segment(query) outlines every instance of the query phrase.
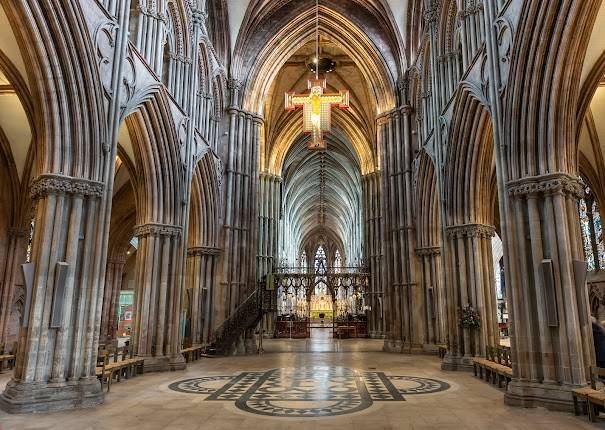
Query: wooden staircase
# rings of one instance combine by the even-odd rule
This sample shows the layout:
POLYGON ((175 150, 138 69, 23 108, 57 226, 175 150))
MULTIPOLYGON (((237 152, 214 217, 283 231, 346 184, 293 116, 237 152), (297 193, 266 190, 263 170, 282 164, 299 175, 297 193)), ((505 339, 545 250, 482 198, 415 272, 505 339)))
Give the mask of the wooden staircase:
POLYGON ((241 337, 245 335, 246 331, 255 329, 265 313, 273 312, 275 310, 276 298, 276 292, 267 290, 264 281, 258 283, 257 287, 231 315, 215 330, 211 344, 206 350, 206 354, 213 355, 229 355, 233 352, 236 343, 241 337))

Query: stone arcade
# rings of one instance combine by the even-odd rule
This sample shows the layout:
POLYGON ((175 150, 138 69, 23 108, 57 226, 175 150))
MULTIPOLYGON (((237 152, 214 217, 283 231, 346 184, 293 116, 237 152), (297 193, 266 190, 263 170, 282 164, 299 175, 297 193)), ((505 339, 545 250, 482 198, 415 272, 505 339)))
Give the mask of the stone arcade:
MULTIPOLYGON (((605 317, 605 248, 600 211, 605 198, 605 5, 598 0, 79 0, 0 0, 0 428, 55 427, 232 428, 304 427, 308 421, 345 428, 528 427, 558 423, 563 428, 590 428, 589 418, 570 414, 580 391, 580 410, 589 402, 596 358, 592 332, 605 317), (46 413, 83 408, 79 413, 46 413)), ((597 406, 586 409, 596 421, 597 406)))

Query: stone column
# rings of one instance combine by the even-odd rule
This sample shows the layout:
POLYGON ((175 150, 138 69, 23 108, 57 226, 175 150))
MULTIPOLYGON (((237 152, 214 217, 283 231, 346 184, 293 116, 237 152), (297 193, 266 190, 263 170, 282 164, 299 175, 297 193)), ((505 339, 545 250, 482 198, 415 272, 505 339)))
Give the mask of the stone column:
POLYGON ((519 179, 508 183, 509 211, 509 245, 507 252, 511 255, 508 284, 512 308, 512 331, 513 379, 505 396, 505 402, 510 405, 543 406, 553 409, 571 410, 572 405, 571 389, 588 384, 590 377, 590 366, 595 362, 586 279, 586 268, 583 256, 579 223, 578 200, 583 194, 583 188, 576 177, 562 173, 556 173, 519 179))
POLYGON ((116 339, 116 334, 118 319, 118 312, 119 300, 122 283, 123 270, 126 262, 126 255, 121 255, 108 260, 106 268, 105 283, 101 324, 101 329, 99 342, 107 344, 116 339))
POLYGON ((420 257, 421 275, 421 283, 425 305, 424 321, 424 327, 425 349, 430 350, 435 350, 438 344, 445 344, 446 334, 446 318, 444 310, 445 294, 443 290, 441 265, 441 247, 436 246, 434 247, 416 248, 416 254, 420 257))
POLYGON ((180 226, 152 223, 136 226, 133 233, 140 239, 137 254, 135 281, 135 295, 136 307, 134 337, 135 352, 140 356, 145 358, 145 371, 160 371, 182 369, 186 366, 181 351, 180 333, 182 298, 181 284, 179 280, 183 248, 180 226))
MULTIPOLYGON (((261 173, 259 187, 258 223, 257 258, 257 279, 261 279, 269 273, 273 271, 277 263, 279 236, 279 222, 281 210, 281 188, 282 178, 268 173, 261 173)), ((272 337, 274 330, 274 315, 270 314, 264 315, 263 327, 267 336, 272 337)))
POLYGON ((260 279, 268 273, 272 271, 277 257, 278 247, 278 226, 280 214, 281 204, 280 188, 282 180, 280 177, 266 173, 260 173, 259 191, 260 199, 259 198, 258 221, 257 265, 257 279, 260 279))
POLYGON ((494 227, 480 224, 466 224, 447 227, 447 251, 446 259, 448 263, 449 281, 447 298, 448 310, 448 352, 442 364, 444 370, 472 369, 472 357, 486 356, 488 346, 497 346, 499 342, 497 319, 497 312, 491 240, 495 233, 494 227), (476 329, 462 328, 459 323, 459 316, 461 309, 468 305, 472 306, 479 313, 480 323, 480 328, 476 329))
POLYGON ((35 179, 30 188, 32 197, 36 202, 34 239, 32 257, 35 269, 31 304, 28 317, 20 334, 17 362, 13 378, 0 398, 0 405, 4 410, 15 413, 63 409, 77 407, 99 405, 103 400, 103 393, 95 374, 96 338, 101 321, 97 318, 102 302, 102 286, 94 280, 98 274, 95 260, 101 256, 103 244, 97 239, 103 223, 99 207, 104 188, 103 183, 60 175, 44 174, 35 179), (59 278, 59 263, 67 264, 65 279, 59 278))
POLYGON ((26 262, 24 257, 27 244, 26 231, 16 228, 12 228, 7 231, 7 243, 5 259, 0 268, 3 268, 3 275, 1 279, 0 290, 0 343, 7 342, 8 328, 15 296, 15 290, 19 268, 19 264, 26 262))
POLYGON ((163 46, 165 42, 166 25, 168 20, 167 16, 164 12, 156 10, 155 2, 151 8, 143 6, 140 9, 141 13, 138 20, 138 24, 134 44, 150 66, 159 77, 162 77, 163 55, 163 46))
POLYGON ((239 108, 239 91, 242 83, 232 78, 229 82, 231 94, 231 106, 229 110, 229 136, 225 175, 225 203, 223 239, 223 257, 221 261, 222 297, 219 302, 222 319, 231 314, 256 287, 256 266, 255 251, 257 244, 257 224, 258 198, 257 193, 259 177, 258 149, 262 119, 256 115, 239 108))
POLYGON ((191 335, 191 340, 193 345, 201 345, 207 343, 213 330, 216 328, 213 312, 214 303, 216 302, 215 291, 216 263, 221 251, 217 248, 207 247, 192 247, 188 249, 186 269, 186 288, 189 292, 190 301, 191 335))
MULTIPOLYGON (((389 325, 387 330, 384 350, 396 352, 421 352, 423 342, 422 331, 416 329, 422 324, 421 314, 424 302, 416 279, 417 275, 412 211, 411 149, 410 107, 406 105, 382 116, 378 121, 378 139, 381 150, 381 183, 380 198, 382 209, 383 238, 382 242, 384 259, 383 263, 386 306, 385 318, 389 325)), ((405 93, 405 84, 400 89, 405 93)))
POLYGON ((382 223, 380 197, 380 176, 379 172, 373 172, 362 177, 363 198, 364 204, 363 213, 366 226, 364 230, 365 235, 364 242, 365 253, 370 273, 370 280, 369 291, 366 292, 366 304, 371 307, 368 317, 368 331, 371 338, 379 338, 384 337, 384 319, 383 310, 384 286, 381 281, 382 271, 382 246, 381 248, 382 223))

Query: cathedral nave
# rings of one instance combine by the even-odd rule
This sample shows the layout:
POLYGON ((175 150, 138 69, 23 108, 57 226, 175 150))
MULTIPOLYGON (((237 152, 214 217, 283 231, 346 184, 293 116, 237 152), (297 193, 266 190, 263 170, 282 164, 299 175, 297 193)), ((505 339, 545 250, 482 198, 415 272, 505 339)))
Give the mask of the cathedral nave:
POLYGON ((0 0, 0 428, 310 428, 602 428, 605 397, 605 248, 600 208, 605 202, 605 5, 599 0, 83 0, 0 0))

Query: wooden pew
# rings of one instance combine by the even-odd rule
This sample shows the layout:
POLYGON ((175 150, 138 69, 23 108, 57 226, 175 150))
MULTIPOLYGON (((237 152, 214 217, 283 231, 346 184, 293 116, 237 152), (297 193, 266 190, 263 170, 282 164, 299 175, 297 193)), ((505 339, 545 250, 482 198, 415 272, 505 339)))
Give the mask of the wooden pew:
POLYGON ((510 359, 510 349, 507 347, 487 347, 487 358, 483 358, 477 357, 473 359, 474 375, 498 385, 500 389, 504 381, 505 389, 512 378, 512 369, 510 359))
POLYGON ((447 352, 447 345, 443 344, 439 344, 437 345, 438 349, 438 355, 440 359, 442 359, 446 356, 447 352))
POLYGON ((16 352, 18 343, 14 341, 11 353, 6 349, 5 344, 0 344, 0 373, 4 372, 5 367, 11 370, 14 368, 16 361, 16 352))
POLYGON ((127 378, 143 373, 144 367, 144 358, 133 356, 133 350, 126 346, 122 348, 117 348, 111 351, 104 350, 100 350, 97 358, 96 375, 101 380, 101 384, 107 380, 107 391, 109 392, 111 382, 116 378, 119 383, 122 377, 127 378), (110 362, 110 356, 114 360, 110 362))
POLYGON ((195 360, 198 360, 201 356, 203 351, 203 347, 200 345, 196 346, 192 346, 181 350, 181 351, 187 363, 195 360))
POLYGON ((572 394, 574 407, 574 411, 575 415, 580 415, 579 411, 580 401, 584 401, 586 403, 586 407, 590 422, 596 422, 599 413, 597 407, 605 407, 605 391, 602 389, 597 389, 597 380, 605 377, 605 368, 592 367, 590 377, 591 380, 590 387, 579 388, 572 390, 572 394))
POLYGON ((106 382, 107 384, 107 392, 109 392, 111 382, 113 378, 113 370, 107 369, 109 354, 106 350, 100 350, 97 356, 96 365, 96 375, 99 380, 103 389, 103 383, 106 382))

